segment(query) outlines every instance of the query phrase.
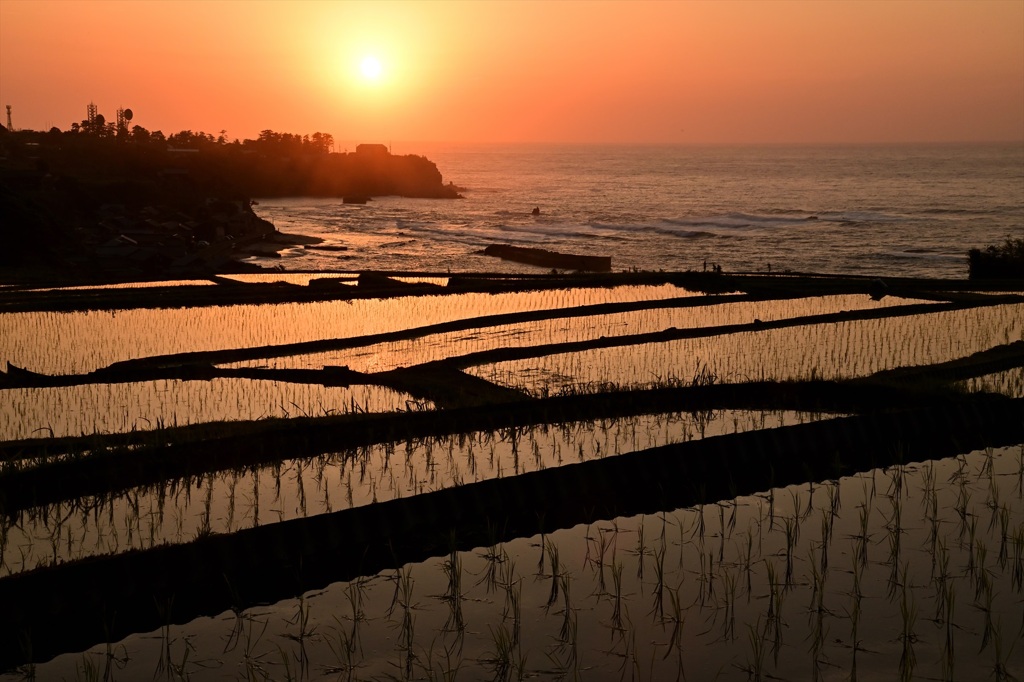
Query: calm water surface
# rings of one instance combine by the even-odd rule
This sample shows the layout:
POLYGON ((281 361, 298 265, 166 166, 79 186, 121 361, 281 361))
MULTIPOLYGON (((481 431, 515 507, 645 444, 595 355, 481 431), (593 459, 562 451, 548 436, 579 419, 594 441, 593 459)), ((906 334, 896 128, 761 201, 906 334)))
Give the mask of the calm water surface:
MULTIPOLYGON (((997 667, 1016 678, 1024 675, 1019 636, 1024 512, 1019 487, 1024 471, 1024 445, 929 462, 877 469, 827 482, 777 488, 716 503, 644 516, 615 518, 426 560, 304 593, 297 598, 177 624, 84 652, 65 654, 37 668, 38 679, 82 679, 82 669, 110 670, 115 679, 165 679, 176 669, 192 680, 297 678, 315 680, 360 679, 502 679, 500 670, 529 679, 749 679, 756 672, 767 679, 844 679, 855 669, 861 679, 988 679, 997 667)), ((194 491, 199 507, 206 491, 194 491)))

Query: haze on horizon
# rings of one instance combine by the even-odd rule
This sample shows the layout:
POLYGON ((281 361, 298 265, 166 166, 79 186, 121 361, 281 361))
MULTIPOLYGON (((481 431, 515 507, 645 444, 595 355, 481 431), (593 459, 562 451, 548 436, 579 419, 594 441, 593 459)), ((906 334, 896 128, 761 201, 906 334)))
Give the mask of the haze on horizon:
POLYGON ((131 107, 137 125, 169 134, 185 129, 251 139, 264 129, 303 134, 326 132, 339 141, 482 143, 856 143, 1024 141, 1024 0, 783 2, 779 1, 687 2, 234 2, 1 0, 0 5, 0 105, 12 105, 14 128, 43 130, 84 120, 90 101, 111 121, 118 107, 131 107))

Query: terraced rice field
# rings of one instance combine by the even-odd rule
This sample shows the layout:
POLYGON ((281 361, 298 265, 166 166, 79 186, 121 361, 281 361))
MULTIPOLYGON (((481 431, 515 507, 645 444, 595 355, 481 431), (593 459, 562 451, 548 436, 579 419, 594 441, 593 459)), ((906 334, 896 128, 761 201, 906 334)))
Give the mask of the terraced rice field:
POLYGON ((883 297, 869 281, 674 276, 545 282, 469 281, 406 274, 378 290, 358 279, 332 285, 254 280, 182 289, 210 291, 205 304, 179 308, 141 290, 39 291, 0 292, 0 360, 12 366, 0 379, 0 642, 0 679, 348 680, 439 679, 944 679, 1024 677, 1019 651, 1024 633, 1024 291, 974 292, 964 283, 891 281, 883 297))

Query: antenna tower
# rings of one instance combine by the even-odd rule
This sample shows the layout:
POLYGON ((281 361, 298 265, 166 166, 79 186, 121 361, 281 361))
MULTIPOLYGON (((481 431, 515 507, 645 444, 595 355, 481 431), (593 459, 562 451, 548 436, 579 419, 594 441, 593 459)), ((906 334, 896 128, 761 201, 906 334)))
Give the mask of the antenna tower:
POLYGON ((94 103, 90 103, 87 108, 87 120, 91 128, 96 124, 97 113, 97 107, 94 103))
POLYGON ((12 120, 11 111, 12 113, 12 106, 8 104, 6 105, 7 121, 7 127, 8 131, 13 131, 12 120))
POLYGON ((130 108, 128 109, 122 107, 117 109, 117 133, 120 138, 129 134, 128 126, 133 118, 133 112, 130 108))

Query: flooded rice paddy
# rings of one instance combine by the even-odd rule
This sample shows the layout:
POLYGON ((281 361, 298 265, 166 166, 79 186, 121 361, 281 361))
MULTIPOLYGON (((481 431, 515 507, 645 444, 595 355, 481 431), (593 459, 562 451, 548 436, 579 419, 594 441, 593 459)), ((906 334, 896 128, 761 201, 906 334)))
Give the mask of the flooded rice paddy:
POLYGON ((641 415, 629 418, 530 427, 497 432, 476 432, 440 439, 379 444, 348 451, 326 453, 316 458, 282 459, 270 465, 214 472, 137 487, 117 494, 75 499, 21 511, 5 528, 0 554, 0 577, 49 563, 61 563, 90 556, 188 541, 207 533, 230 533, 243 528, 332 512, 454 487, 607 457, 663 445, 731 433, 782 426, 817 419, 815 414, 721 410, 702 413, 641 415))
MULTIPOLYGON (((897 287, 877 301, 868 282, 763 294, 766 278, 711 296, 673 284, 347 297, 362 285, 338 287, 335 300, 262 303, 174 308, 140 305, 120 310, 0 312, 0 360, 13 366, 0 382, 0 679, 134 680, 709 679, 1020 679, 1024 628, 1024 299, 1011 290, 1000 296, 897 287)), ((444 287, 446 278, 408 276, 402 281, 444 287)), ((267 282, 240 276, 238 287, 267 282)), ((313 274, 289 283, 305 288, 313 274)))
POLYGON ((646 679, 985 679, 997 671, 1020 674, 1021 580, 1024 573, 1024 504, 1020 495, 1024 447, 1016 446, 918 464, 877 469, 823 483, 776 488, 700 506, 601 521, 445 555, 304 592, 294 598, 166 626, 85 651, 59 656, 40 670, 55 679, 87 679, 91 671, 121 679, 646 679))
POLYGON ((941 363, 1024 338, 1024 303, 999 307, 937 312, 924 315, 840 322, 639 345, 632 348, 626 357, 618 347, 496 363, 470 369, 474 375, 536 394, 561 392, 574 386, 604 383, 624 388, 667 379, 688 379, 706 369, 725 382, 748 381, 852 378, 902 366, 941 363))
POLYGON ((0 360, 37 372, 65 374, 89 372, 123 360, 178 353, 276 345, 384 333, 486 315, 496 315, 548 309, 563 309, 602 303, 639 301, 686 296, 688 292, 669 285, 654 287, 622 287, 611 289, 577 289, 522 293, 464 294, 455 306, 449 296, 373 298, 302 303, 219 306, 192 308, 142 308, 127 310, 94 310, 83 312, 33 312, 0 314, 0 360))
POLYGON ((864 310, 909 304, 908 300, 890 297, 876 302, 868 297, 848 295, 771 301, 750 301, 692 306, 693 299, 682 299, 680 308, 643 309, 619 313, 586 315, 585 324, 563 317, 521 323, 480 326, 454 333, 428 334, 405 341, 372 344, 345 350, 247 361, 230 365, 239 367, 318 368, 328 365, 344 365, 361 372, 376 372, 441 360, 499 348, 520 347, 577 342, 595 338, 655 333, 666 329, 705 329, 748 323, 756 319, 770 321, 830 313, 839 310, 864 310))
POLYGON ((5 407, 0 416, 0 440, 14 440, 44 436, 59 437, 151 430, 195 423, 330 415, 360 411, 391 412, 425 408, 430 404, 381 386, 326 386, 284 382, 226 378, 214 378, 207 381, 162 380, 126 383, 100 383, 63 387, 15 388, 4 391, 5 407))

